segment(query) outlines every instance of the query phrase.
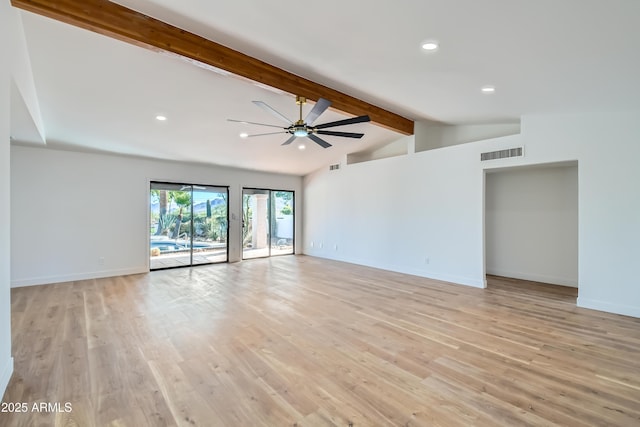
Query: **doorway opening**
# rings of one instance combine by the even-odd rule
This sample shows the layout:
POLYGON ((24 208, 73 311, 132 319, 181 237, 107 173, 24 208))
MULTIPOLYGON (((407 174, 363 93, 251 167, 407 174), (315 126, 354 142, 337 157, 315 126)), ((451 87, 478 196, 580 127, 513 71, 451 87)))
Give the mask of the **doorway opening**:
POLYGON ((176 183, 150 182, 150 219, 149 240, 150 270, 154 270, 224 262, 228 261, 228 187, 176 183))
POLYGON ((242 213, 243 217, 242 228, 242 237, 243 259, 248 259, 282 255, 294 254, 295 240, 295 214, 294 210, 295 200, 295 195, 293 191, 247 188, 243 188, 242 197, 242 213))
MULTIPOLYGON (((558 285, 578 289, 578 166, 577 162, 556 163, 516 167, 485 171, 485 271, 488 279, 507 278, 518 279, 519 286, 536 283, 558 285)), ((506 284, 510 281, 500 280, 506 284)))

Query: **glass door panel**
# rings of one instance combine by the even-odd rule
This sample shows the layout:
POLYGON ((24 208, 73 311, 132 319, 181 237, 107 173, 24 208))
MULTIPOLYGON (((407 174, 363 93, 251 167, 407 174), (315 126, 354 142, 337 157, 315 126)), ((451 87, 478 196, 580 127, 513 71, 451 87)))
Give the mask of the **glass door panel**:
POLYGON ((193 265, 227 261, 228 217, 228 194, 227 188, 198 186, 193 187, 193 265))
POLYGON ((269 190, 247 189, 243 189, 243 233, 242 235, 243 259, 247 259, 261 257, 266 257, 270 255, 270 225, 269 190))
POLYGON ((191 241, 190 225, 191 213, 191 187, 178 184, 151 183, 151 199, 150 203, 151 209, 150 248, 150 269, 157 269, 191 265, 191 253, 190 249, 191 241))
POLYGON ((271 222, 272 228, 271 237, 271 255, 294 254, 294 193, 289 191, 271 191, 272 220, 271 222))

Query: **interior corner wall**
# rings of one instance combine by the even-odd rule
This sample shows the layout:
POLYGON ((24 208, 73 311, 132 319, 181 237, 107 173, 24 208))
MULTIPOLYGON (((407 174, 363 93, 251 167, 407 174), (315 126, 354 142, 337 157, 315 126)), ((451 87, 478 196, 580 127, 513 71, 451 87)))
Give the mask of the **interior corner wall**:
MULTIPOLYGON (((20 238, 11 240, 11 283, 14 287, 147 272, 149 257, 149 181, 160 181, 209 185, 229 186, 229 261, 241 260, 241 188, 246 187, 295 191, 296 197, 300 197, 302 178, 297 176, 266 173, 214 166, 199 165, 103 154, 75 152, 13 145, 11 149, 11 234, 20 238)), ((296 234, 300 234, 300 213, 296 202, 296 234)))
POLYGON ((11 356, 10 278, 10 128, 10 87, 11 41, 15 38, 10 32, 13 26, 11 21, 14 17, 14 12, 8 0, 0 0, 0 399, 1 401, 13 371, 13 360, 11 356))
POLYGON ((638 244, 640 237, 640 193, 637 189, 640 176, 637 160, 640 156, 640 112, 526 116, 522 118, 522 134, 420 152, 403 156, 348 165, 334 171, 322 170, 306 176, 304 182, 304 254, 329 258, 476 286, 484 284, 484 169, 574 161, 578 161, 578 248, 579 306, 640 317, 640 289, 637 272, 638 244), (525 146, 525 157, 480 162, 480 152, 517 147, 525 146))
POLYGON ((485 202, 486 269, 488 274, 522 279, 574 287, 578 287, 578 166, 554 166, 517 168, 486 174, 485 202))
MULTIPOLYGON (((45 132, 43 123, 33 75, 32 68, 22 21, 22 12, 17 9, 12 9, 12 19, 14 38, 12 44, 12 80, 14 83, 14 105, 19 102, 23 104, 25 108, 25 115, 29 117, 30 126, 34 129, 31 132, 33 136, 27 141, 31 143, 45 143, 45 132)), ((11 129, 21 134, 22 129, 11 129)), ((16 113, 12 110, 12 114, 16 113)))

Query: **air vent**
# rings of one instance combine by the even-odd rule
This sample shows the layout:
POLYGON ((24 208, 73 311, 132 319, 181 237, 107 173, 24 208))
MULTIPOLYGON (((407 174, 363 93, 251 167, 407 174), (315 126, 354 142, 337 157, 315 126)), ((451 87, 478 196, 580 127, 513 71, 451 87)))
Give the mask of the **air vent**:
POLYGON ((340 164, 334 164, 329 166, 329 170, 331 171, 340 169, 340 164))
POLYGON ((481 161, 509 158, 512 157, 520 157, 524 155, 524 147, 519 147, 515 148, 507 149, 497 151, 481 153, 481 161))

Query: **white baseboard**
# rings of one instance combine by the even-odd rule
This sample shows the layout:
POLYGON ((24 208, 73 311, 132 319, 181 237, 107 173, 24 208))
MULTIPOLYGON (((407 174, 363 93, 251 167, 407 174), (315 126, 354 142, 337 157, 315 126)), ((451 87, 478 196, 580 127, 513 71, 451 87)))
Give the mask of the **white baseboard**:
POLYGON ((11 282, 11 288, 48 284, 68 282, 94 279, 126 275, 135 274, 147 273, 148 269, 145 267, 134 268, 115 270, 110 270, 82 273, 56 276, 36 277, 13 280, 11 282))
POLYGON ((4 401, 3 397, 11 377, 13 372, 14 366, 14 362, 13 357, 9 357, 6 362, 4 366, 0 375, 0 400, 4 401))
POLYGON ((526 280, 569 287, 578 288, 578 281, 575 279, 571 279, 551 276, 536 274, 517 272, 502 270, 498 270, 487 268, 487 274, 511 278, 526 280))
POLYGON ((584 298, 579 296, 577 299, 577 306, 583 308, 591 309, 605 312, 629 316, 633 317, 640 318, 640 307, 629 306, 602 301, 589 299, 584 298))

